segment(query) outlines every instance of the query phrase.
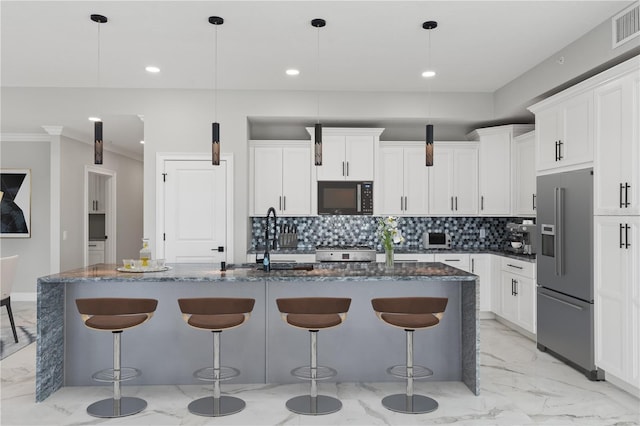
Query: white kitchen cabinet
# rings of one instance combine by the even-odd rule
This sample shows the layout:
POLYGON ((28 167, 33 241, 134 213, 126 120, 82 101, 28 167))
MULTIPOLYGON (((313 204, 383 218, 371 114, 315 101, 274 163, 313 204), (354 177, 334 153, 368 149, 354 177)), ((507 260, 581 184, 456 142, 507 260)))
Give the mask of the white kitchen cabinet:
POLYGON ((105 193, 105 186, 106 182, 104 177, 102 175, 90 172, 88 175, 88 213, 105 213, 105 202, 106 198, 105 193))
POLYGON ((595 127, 594 192, 594 214, 603 215, 640 215, 640 76, 639 67, 636 63, 635 67, 621 69, 622 76, 600 86, 595 89, 595 111, 594 115, 595 127))
POLYGON ((492 302, 493 262, 494 256, 490 254, 471 254, 469 257, 470 265, 469 272, 478 275, 480 283, 479 287, 480 291, 480 312, 488 312, 492 311, 492 302))
POLYGON ((500 290, 501 288, 500 301, 500 310, 496 314, 527 331, 533 334, 536 334, 536 297, 535 274, 535 263, 528 262, 505 257, 501 257, 500 290))
MULTIPOLYGON (((337 181, 341 180, 362 181, 373 181, 374 179, 379 137, 383 129, 335 128, 323 128, 322 149, 322 166, 315 166, 317 181, 337 181)), ((314 128, 306 128, 312 138, 314 134, 314 128)))
POLYGON ((279 216, 310 216, 312 212, 312 184, 311 146, 308 141, 294 142, 252 141, 250 146, 251 168, 252 175, 250 192, 252 203, 250 210, 256 216, 265 215, 269 207, 274 207, 279 216))
POLYGON ((105 262, 105 241, 89 241, 88 246, 88 265, 92 265, 105 262))
POLYGON ((434 165, 430 167, 429 188, 429 213, 435 215, 474 215, 478 213, 478 187, 477 183, 478 169, 478 148, 476 142, 434 142, 434 165))
POLYGON ((607 378, 612 375, 635 388, 636 393, 640 390, 640 250, 637 246, 640 242, 640 216, 595 216, 594 221, 594 249, 595 323, 596 365, 604 370, 607 378))
POLYGON ((380 143, 380 156, 374 188, 377 192, 375 205, 377 215, 402 215, 419 216, 428 214, 428 191, 429 169, 424 163, 424 156, 425 150, 423 142, 394 142, 394 143, 380 143))
POLYGON ((551 171, 568 166, 576 168, 589 167, 593 161, 593 90, 587 90, 570 96, 564 93, 549 98, 531 107, 530 110, 534 112, 536 124, 536 149, 537 171, 551 171))
POLYGON ((533 129, 533 125, 505 125, 479 129, 472 132, 466 137, 470 140, 479 141, 478 181, 479 189, 479 214, 485 216, 511 215, 512 178, 511 173, 512 165, 511 149, 513 138, 523 133, 533 129))
POLYGON ((527 217, 536 215, 536 181, 535 158, 535 132, 528 132, 513 139, 513 155, 512 163, 513 167, 512 171, 514 176, 512 192, 513 196, 513 214, 517 216, 523 216, 527 217))

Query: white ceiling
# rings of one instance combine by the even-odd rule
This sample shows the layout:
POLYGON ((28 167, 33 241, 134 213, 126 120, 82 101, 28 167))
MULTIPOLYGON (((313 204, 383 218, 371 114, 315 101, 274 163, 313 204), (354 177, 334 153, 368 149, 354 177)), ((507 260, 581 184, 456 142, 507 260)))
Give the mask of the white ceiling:
POLYGON ((208 23, 208 16, 217 15, 225 19, 224 25, 218 27, 218 89, 381 91, 427 91, 427 81, 419 75, 427 66, 428 31, 422 29, 422 21, 437 20, 440 26, 431 32, 431 63, 439 75, 430 82, 432 92, 493 92, 577 39, 628 5, 628 1, 207 1, 1 1, 1 82, 3 87, 80 87, 212 89, 214 76, 213 53, 214 26, 208 23), (310 25, 310 19, 319 17, 327 19, 327 26, 320 30, 321 74, 317 74, 317 30, 310 25), (101 26, 100 80, 98 85, 98 25, 88 18, 93 13, 107 15, 109 22, 101 26), (287 77, 283 71, 291 66, 302 71, 298 77, 287 77), (161 68, 160 74, 149 74, 143 68, 153 64, 161 68))

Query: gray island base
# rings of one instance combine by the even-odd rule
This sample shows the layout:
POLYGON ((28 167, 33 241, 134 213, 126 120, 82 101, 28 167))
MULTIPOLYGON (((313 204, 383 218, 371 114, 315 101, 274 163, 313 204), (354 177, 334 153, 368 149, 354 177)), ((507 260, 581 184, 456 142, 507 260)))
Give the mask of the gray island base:
POLYGON ((346 322, 338 328, 321 331, 318 336, 319 364, 335 368, 339 373, 333 380, 340 382, 378 382, 399 380, 385 374, 388 366, 405 363, 405 332, 384 325, 374 314, 370 300, 379 297, 426 296, 449 297, 449 302, 441 323, 432 329, 416 331, 414 345, 415 363, 426 366, 434 371, 433 381, 463 381, 475 395, 479 395, 479 300, 476 276, 440 263, 396 263, 394 269, 385 269, 384 264, 315 264, 311 271, 275 271, 265 273, 252 265, 232 265, 223 273, 215 265, 193 264, 173 264, 171 270, 160 273, 123 273, 115 271, 116 265, 101 264, 49 276, 38 279, 37 320, 36 400, 41 402, 62 386, 97 385, 90 377, 94 372, 112 366, 112 340, 110 334, 89 330, 83 324, 75 306, 75 299, 90 297, 149 297, 159 299, 158 308, 149 322, 122 333, 122 364, 142 369, 142 376, 128 383, 142 385, 197 384, 192 371, 212 364, 212 333, 192 329, 184 323, 177 302, 178 298, 199 297, 251 297, 257 300, 249 322, 240 327, 222 333, 222 364, 241 369, 241 375, 234 380, 239 383, 287 383, 300 381, 289 374, 292 369, 308 363, 309 332, 289 327, 281 319, 274 300, 284 297, 351 297, 352 302, 346 322))

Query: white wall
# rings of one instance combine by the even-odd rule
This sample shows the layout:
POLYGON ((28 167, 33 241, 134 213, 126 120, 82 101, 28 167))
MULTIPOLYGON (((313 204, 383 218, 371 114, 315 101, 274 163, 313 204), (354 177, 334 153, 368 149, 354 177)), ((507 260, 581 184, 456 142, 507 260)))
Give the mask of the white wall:
POLYGON ((17 141, 3 135, 0 145, 0 168, 31 168, 31 238, 0 238, 0 256, 4 257, 15 255, 20 255, 13 290, 13 299, 18 300, 31 297, 27 294, 36 292, 36 278, 49 274, 50 218, 50 143, 36 134, 30 141, 28 137, 17 141))

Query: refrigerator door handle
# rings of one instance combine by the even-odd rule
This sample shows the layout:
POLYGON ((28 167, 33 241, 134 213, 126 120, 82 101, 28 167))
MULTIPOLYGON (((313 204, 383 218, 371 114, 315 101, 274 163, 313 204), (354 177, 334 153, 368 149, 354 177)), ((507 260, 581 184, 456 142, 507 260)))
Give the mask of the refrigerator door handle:
POLYGON ((563 226, 564 216, 563 208, 564 198, 564 188, 556 187, 555 189, 554 206, 556 231, 555 234, 555 272, 556 276, 563 276, 563 226))
POLYGON ((578 305, 573 304, 557 298, 551 296, 544 293, 539 293, 539 295, 557 302, 564 304, 573 308, 581 311, 585 309, 584 308, 578 305))

